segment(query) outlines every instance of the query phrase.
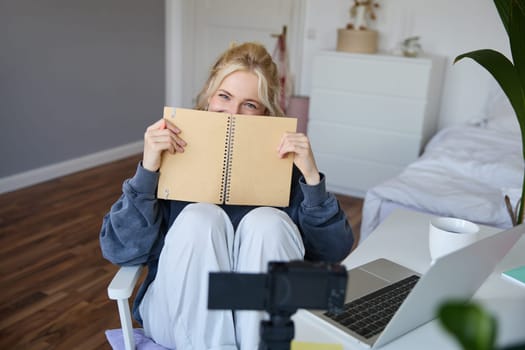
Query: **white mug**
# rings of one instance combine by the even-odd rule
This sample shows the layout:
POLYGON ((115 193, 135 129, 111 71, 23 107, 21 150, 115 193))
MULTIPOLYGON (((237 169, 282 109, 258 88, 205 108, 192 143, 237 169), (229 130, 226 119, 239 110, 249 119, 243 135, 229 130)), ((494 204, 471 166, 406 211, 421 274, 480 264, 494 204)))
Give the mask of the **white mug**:
POLYGON ((442 256, 471 244, 477 240, 479 236, 479 226, 476 224, 466 220, 448 217, 437 217, 430 220, 429 231, 429 247, 431 259, 433 261, 442 256))

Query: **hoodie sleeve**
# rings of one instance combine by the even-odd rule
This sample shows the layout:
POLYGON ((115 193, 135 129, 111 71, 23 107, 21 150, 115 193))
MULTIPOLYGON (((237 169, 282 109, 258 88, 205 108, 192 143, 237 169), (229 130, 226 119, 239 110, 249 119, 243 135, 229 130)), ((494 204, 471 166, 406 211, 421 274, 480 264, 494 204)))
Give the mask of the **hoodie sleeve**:
POLYGON ((158 182, 159 174, 145 169, 139 164, 134 177, 125 181, 123 185, 123 192, 121 196, 112 206, 109 212, 104 216, 101 231, 99 236, 101 248, 104 257, 115 264, 122 265, 145 264, 151 256, 159 255, 164 236, 163 218, 160 201, 156 197, 156 190, 158 182))
POLYGON ((352 229, 348 222, 345 212, 340 207, 338 201, 334 194, 326 191, 325 175, 321 174, 321 180, 319 184, 314 186, 306 184, 302 175, 299 181, 302 198, 297 213, 299 226, 302 233, 306 251, 305 259, 310 260, 317 261, 340 262, 350 253, 354 240, 352 229))

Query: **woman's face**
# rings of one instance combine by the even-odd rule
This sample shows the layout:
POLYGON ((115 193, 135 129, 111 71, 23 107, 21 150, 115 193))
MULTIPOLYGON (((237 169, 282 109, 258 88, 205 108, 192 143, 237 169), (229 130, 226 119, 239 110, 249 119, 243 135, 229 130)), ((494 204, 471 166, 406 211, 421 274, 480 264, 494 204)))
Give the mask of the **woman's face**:
POLYGON ((236 71, 225 77, 217 90, 208 100, 208 111, 221 112, 233 114, 264 115, 266 110, 265 106, 260 101, 258 91, 258 78, 255 73, 244 71, 236 71))

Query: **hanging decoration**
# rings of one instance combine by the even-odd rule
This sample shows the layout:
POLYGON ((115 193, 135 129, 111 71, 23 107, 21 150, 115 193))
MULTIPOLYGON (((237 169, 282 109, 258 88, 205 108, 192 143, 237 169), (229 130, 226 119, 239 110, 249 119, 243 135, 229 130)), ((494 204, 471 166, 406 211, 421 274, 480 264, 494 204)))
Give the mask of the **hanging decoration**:
POLYGON ((292 86, 291 75, 289 72, 289 61, 287 43, 287 27, 283 26, 282 32, 279 34, 274 34, 271 36, 277 38, 276 46, 273 52, 273 58, 277 65, 281 89, 280 104, 282 110, 285 114, 292 94, 292 86))

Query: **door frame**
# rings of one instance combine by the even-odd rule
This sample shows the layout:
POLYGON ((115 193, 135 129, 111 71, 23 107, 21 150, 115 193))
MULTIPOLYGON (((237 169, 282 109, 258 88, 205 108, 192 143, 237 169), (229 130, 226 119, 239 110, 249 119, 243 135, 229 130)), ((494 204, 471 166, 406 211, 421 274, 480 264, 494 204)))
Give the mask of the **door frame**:
MULTIPOLYGON (((177 92, 180 100, 178 104, 184 107, 190 108, 194 107, 194 100, 196 96, 192 96, 192 91, 196 90, 193 86, 193 77, 195 57, 195 48, 197 44, 193 38, 195 18, 195 2, 192 0, 166 0, 167 2, 174 1, 180 1, 177 8, 181 13, 174 18, 166 19, 167 25, 174 20, 179 20, 183 22, 176 27, 182 29, 182 37, 180 41, 181 50, 183 52, 178 70, 182 76, 174 77, 175 72, 171 69, 167 69, 167 73, 172 70, 172 74, 167 74, 167 79, 179 79, 180 83, 174 85, 179 89, 167 88, 171 85, 167 81, 166 98, 167 103, 173 100, 173 92, 177 92)), ((297 91, 301 85, 302 58, 304 42, 304 26, 306 14, 306 0, 291 0, 293 6, 291 23, 287 30, 287 42, 289 49, 289 65, 294 78, 294 90, 297 91)), ((173 8, 171 11, 167 11, 167 16, 174 12, 173 8)), ((166 40, 173 40, 168 34, 166 40)), ((173 62, 166 62, 167 67, 173 62)), ((171 58, 168 53, 166 61, 171 58)), ((167 47, 171 46, 167 41, 167 47)))

